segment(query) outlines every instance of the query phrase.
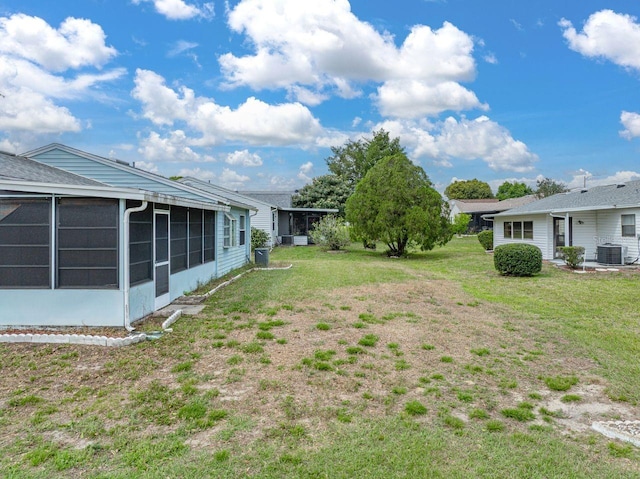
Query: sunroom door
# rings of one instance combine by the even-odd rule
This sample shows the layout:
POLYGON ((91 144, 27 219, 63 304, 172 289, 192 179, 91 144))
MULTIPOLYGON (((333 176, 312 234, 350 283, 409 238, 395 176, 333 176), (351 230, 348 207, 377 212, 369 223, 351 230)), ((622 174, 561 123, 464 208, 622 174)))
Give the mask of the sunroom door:
POLYGON ((169 304, 170 300, 169 287, 170 266, 169 265, 169 216, 168 211, 155 211, 154 217, 155 245, 154 277, 155 287, 155 308, 156 310, 169 304))

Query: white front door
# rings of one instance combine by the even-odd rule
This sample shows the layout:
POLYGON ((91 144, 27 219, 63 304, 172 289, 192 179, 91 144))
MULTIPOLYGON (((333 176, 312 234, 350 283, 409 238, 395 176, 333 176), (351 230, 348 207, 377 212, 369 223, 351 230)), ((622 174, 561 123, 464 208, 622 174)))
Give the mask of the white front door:
POLYGON ((156 210, 154 216, 154 235, 155 239, 154 252, 154 260, 155 304, 155 310, 162 308, 170 303, 169 284, 170 277, 169 252, 169 212, 156 210))

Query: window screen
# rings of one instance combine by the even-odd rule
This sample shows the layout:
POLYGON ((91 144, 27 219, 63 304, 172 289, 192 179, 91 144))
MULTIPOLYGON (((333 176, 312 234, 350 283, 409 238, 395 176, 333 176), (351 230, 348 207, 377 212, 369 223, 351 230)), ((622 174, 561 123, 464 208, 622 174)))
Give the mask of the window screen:
POLYGON ((61 288, 118 288, 118 221, 119 215, 118 200, 85 198, 60 198, 57 205, 57 285, 61 288))
POLYGON ((198 209, 189 209, 189 267, 200 265, 203 261, 202 255, 203 251, 203 219, 202 210, 198 209))
POLYGON ((215 260, 215 229, 216 225, 215 220, 215 212, 211 211, 204 211, 204 232, 203 236, 204 242, 204 261, 209 262, 215 260))
POLYGON ((0 199, 0 288, 50 288, 50 239, 51 223, 50 219, 51 205, 51 199, 0 199))
POLYGON ((624 215, 621 215, 622 225, 622 237, 635 237, 636 233, 635 214, 628 214, 624 215))
POLYGON ((523 223, 523 238, 526 239, 533 239, 533 222, 531 221, 526 221, 524 222, 523 223))
POLYGON ((241 245, 245 245, 246 243, 246 219, 245 215, 240 215, 239 224, 239 244, 241 245))
POLYGON ((506 238, 511 238, 512 236, 512 223, 510 222, 504 222, 503 227, 504 228, 503 233, 503 237, 506 238))
POLYGON ((522 222, 513 222, 513 238, 520 239, 522 238, 522 222))
POLYGON ((170 217, 171 259, 170 261, 172 274, 186 269, 188 265, 187 260, 187 238, 188 240, 187 229, 188 225, 187 223, 188 209, 181 207, 172 207, 170 217))
MULTIPOLYGON (((153 280, 153 205, 149 204, 146 209, 140 212, 132 213, 129 220, 130 225, 129 230, 130 266, 130 284, 135 285, 153 280)), ((127 202, 127 208, 139 206, 139 203, 133 202, 127 202)))

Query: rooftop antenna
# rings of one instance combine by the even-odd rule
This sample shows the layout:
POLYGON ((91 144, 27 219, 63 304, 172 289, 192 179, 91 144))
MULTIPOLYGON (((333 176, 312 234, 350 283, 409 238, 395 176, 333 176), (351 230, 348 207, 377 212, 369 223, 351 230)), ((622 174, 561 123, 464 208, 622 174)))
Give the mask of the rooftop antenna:
POLYGON ((585 173, 583 181, 583 188, 586 188, 586 184, 587 178, 585 173))

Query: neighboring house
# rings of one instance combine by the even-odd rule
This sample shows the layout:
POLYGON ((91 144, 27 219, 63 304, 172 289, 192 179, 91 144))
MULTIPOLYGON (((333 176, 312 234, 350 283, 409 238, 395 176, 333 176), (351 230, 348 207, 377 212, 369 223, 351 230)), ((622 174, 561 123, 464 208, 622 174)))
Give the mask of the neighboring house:
POLYGON ((266 232, 270 238, 268 246, 276 245, 277 235, 277 224, 278 218, 277 207, 269 203, 238 192, 226 189, 209 182, 190 177, 184 177, 179 180, 179 182, 199 189, 210 194, 222 196, 250 205, 258 210, 251 216, 251 226, 262 230, 266 232))
POLYGON ((55 144, 18 156, 0 153, 0 326, 95 326, 126 327, 199 286, 247 263, 250 258, 249 230, 251 209, 247 206, 222 197, 217 198, 163 177, 134 168, 125 163, 103 158, 62 145, 55 144))
POLYGON ((292 198, 296 192, 244 191, 242 194, 271 205, 277 210, 277 220, 274 224, 275 228, 277 244, 292 245, 307 245, 310 241, 309 233, 313 228, 314 224, 318 222, 324 215, 338 213, 338 209, 304 208, 296 208, 292 207, 292 198))
POLYGON ((601 186, 558 194, 500 213, 493 215, 494 227, 494 246, 517 242, 534 244, 540 248, 544 259, 549 260, 559 257, 558 248, 562 246, 581 246, 585 248, 585 259, 591 261, 595 260, 604 264, 619 264, 633 262, 640 255, 637 219, 640 214, 640 181, 632 181, 624 184, 601 186))
POLYGON ((522 197, 503 200, 493 199, 455 200, 450 200, 450 219, 452 223, 457 215, 462 213, 471 215, 468 230, 470 232, 477 232, 493 228, 493 223, 489 220, 483 218, 483 216, 492 215, 535 201, 536 199, 535 195, 529 195, 522 197))

